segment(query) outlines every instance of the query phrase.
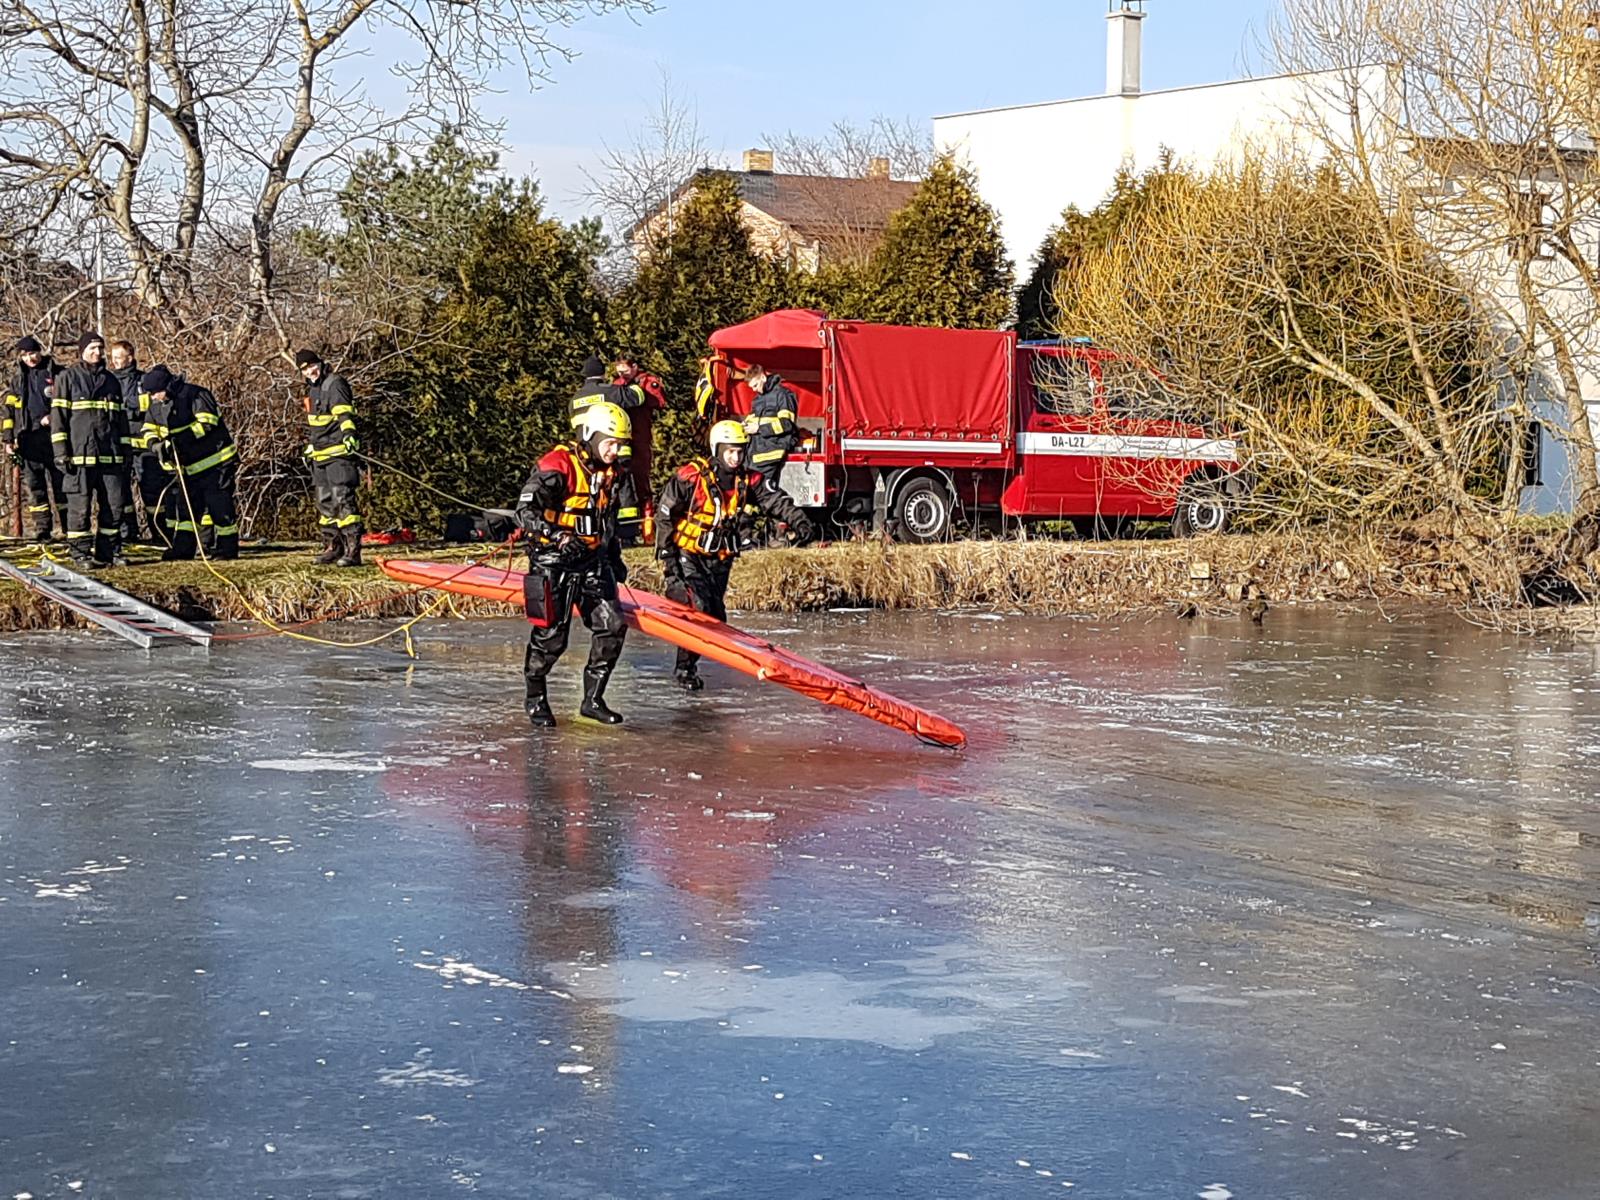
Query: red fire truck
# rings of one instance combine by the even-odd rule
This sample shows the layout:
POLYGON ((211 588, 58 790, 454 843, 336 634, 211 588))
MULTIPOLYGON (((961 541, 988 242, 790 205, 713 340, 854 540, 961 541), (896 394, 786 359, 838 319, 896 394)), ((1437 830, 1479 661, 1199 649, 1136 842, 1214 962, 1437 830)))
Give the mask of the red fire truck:
POLYGON ((1020 342, 1014 333, 903 327, 830 319, 810 310, 781 310, 712 334, 711 378, 723 413, 748 413, 753 396, 737 376, 752 362, 780 375, 799 400, 800 443, 783 468, 782 485, 802 506, 823 511, 838 525, 869 522, 903 540, 925 542, 946 538, 958 523, 975 523, 986 517, 1069 521, 1083 534, 1113 534, 1132 518, 1169 518, 1177 535, 1223 531, 1247 484, 1234 442, 1180 418, 1154 372, 1086 342, 1020 342))

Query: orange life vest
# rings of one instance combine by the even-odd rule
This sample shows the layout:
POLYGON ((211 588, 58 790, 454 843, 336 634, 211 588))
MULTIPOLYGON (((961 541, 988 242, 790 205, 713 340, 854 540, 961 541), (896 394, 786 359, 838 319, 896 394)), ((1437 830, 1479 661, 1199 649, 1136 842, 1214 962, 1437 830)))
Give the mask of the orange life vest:
MULTIPOLYGON (((615 486, 617 473, 614 465, 594 470, 587 466, 585 454, 576 447, 564 445, 556 448, 570 459, 574 483, 560 509, 545 509, 544 519, 551 526, 571 530, 576 539, 592 549, 600 546, 605 535, 607 521, 615 516, 615 486)), ((553 544, 553 539, 541 534, 540 544, 553 544)))
POLYGON ((743 470, 736 472, 733 486, 725 492, 716 485, 714 469, 707 459, 695 459, 690 464, 697 472, 696 487, 690 509, 676 522, 673 533, 675 544, 684 552, 726 560, 736 555, 737 537, 736 524, 745 506, 748 492, 748 476, 743 470))

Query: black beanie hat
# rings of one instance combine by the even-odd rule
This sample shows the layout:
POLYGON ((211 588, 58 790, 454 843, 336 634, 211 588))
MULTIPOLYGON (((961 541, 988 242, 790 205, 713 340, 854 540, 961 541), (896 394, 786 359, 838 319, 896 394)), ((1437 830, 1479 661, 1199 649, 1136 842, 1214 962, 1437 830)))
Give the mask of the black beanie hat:
POLYGON ((40 342, 33 337, 25 335, 18 340, 15 346, 15 350, 22 353, 43 353, 43 348, 40 342))
POLYGON ((98 332, 90 331, 86 331, 80 335, 78 342, 78 348, 80 355, 92 344, 97 342, 104 345, 104 338, 98 332))
POLYGON ((158 364, 143 373, 140 382, 140 390, 148 394, 153 394, 167 391, 175 378, 165 364, 158 364))
POLYGON ((303 349, 296 352, 294 359, 297 369, 323 362, 320 354, 316 351, 308 349, 303 349))
POLYGON ((584 379, 603 377, 606 368, 598 356, 591 355, 583 362, 582 371, 584 379))

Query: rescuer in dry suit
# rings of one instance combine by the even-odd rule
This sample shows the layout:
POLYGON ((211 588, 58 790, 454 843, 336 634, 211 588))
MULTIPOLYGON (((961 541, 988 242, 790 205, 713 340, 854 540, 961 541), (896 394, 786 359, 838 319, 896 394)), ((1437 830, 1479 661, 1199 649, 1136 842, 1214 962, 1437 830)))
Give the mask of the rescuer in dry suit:
POLYGON ((67 502, 66 527, 69 554, 79 568, 127 564, 121 545, 121 526, 129 498, 128 460, 133 447, 121 387, 103 364, 105 342, 98 333, 85 332, 79 340, 80 361, 55 375, 51 412, 51 444, 55 464, 62 473, 67 502))
MULTIPOLYGON (((711 458, 697 458, 679 468, 660 491, 655 512, 656 557, 664 563, 667 597, 722 621, 726 620, 725 596, 733 564, 739 553, 739 525, 748 506, 786 524, 796 542, 810 541, 816 532, 811 522, 792 500, 763 476, 747 470, 744 458, 751 440, 740 422, 728 420, 715 423, 708 437, 711 458)), ((700 691, 704 684, 697 670, 698 654, 679 648, 675 668, 675 681, 686 691, 700 691)))
POLYGON ((141 386, 147 400, 141 445, 150 450, 166 475, 167 528, 171 531, 172 544, 163 556, 165 560, 191 560, 196 556, 204 518, 210 517, 213 541, 208 548, 208 556, 227 561, 238 557, 238 521, 234 494, 237 450, 213 394, 207 389, 187 382, 182 376, 174 376, 165 365, 158 364, 142 375, 141 386))
POLYGON ((303 453, 310 463, 323 545, 314 562, 349 567, 361 565, 362 520, 356 502, 359 473, 353 457, 361 449, 355 426, 353 394, 344 376, 329 371, 319 352, 304 348, 296 353, 295 362, 306 384, 306 394, 303 402, 310 434, 303 453))
POLYGON ((529 565, 525 588, 531 630, 525 658, 526 712, 534 727, 553 727, 556 723, 548 701, 546 678, 567 647, 574 605, 592 634, 590 653, 584 672, 580 715, 607 725, 619 724, 623 718, 604 704, 603 693, 623 647, 626 628, 618 602, 617 585, 627 579, 617 537, 622 474, 617 457, 632 432, 629 417, 619 406, 603 401, 586 406, 571 443, 556 446, 537 462, 520 495, 515 518, 529 542, 529 565))
POLYGON ((0 437, 20 467, 29 496, 27 509, 32 523, 32 541, 43 543, 52 539, 52 497, 64 528, 67 512, 62 473, 55 464, 51 440, 51 384, 58 367, 35 338, 25 335, 14 346, 19 355, 4 400, 3 416, 0 420, 0 437))

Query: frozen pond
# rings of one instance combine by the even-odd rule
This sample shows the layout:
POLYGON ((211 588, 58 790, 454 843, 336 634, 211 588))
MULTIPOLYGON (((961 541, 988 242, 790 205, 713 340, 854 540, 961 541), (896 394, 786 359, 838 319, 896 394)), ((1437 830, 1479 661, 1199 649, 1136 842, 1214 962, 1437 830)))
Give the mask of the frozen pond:
POLYGON ((670 685, 671 650, 633 634, 608 697, 628 721, 615 731, 573 721, 584 633, 552 679, 557 734, 531 735, 520 711, 520 623, 425 625, 416 664, 391 650, 327 650, 275 638, 145 655, 100 634, 11 636, 0 650, 0 1197, 933 1197, 1594 1197, 1600 1177, 1600 668, 1593 650, 1491 636, 1451 619, 1273 611, 1262 629, 1243 621, 1055 621, 850 613, 749 619, 745 625, 965 723, 973 744, 957 756, 710 665, 708 692, 686 698, 670 685))

